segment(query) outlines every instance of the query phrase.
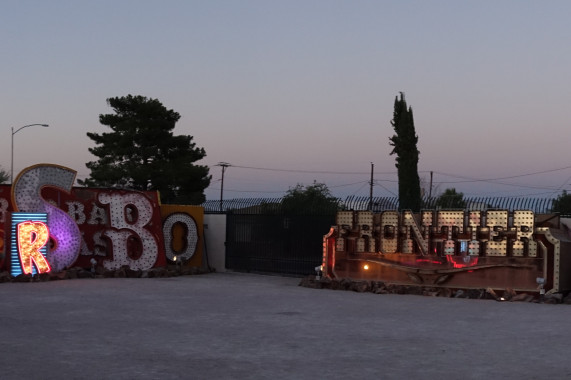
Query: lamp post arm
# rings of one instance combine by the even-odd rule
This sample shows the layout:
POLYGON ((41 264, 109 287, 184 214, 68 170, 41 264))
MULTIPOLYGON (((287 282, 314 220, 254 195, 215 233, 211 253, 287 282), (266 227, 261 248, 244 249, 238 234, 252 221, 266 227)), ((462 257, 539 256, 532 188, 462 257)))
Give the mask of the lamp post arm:
POLYGON ((11 184, 13 184, 14 171, 13 167, 14 159, 14 135, 21 130, 28 127, 35 126, 49 127, 49 125, 47 124, 36 123, 32 124, 25 125, 14 130, 14 127, 11 127, 11 174, 10 181, 11 179, 11 184))
POLYGON ((31 124, 23 126, 19 128, 14 131, 14 129, 12 126, 12 135, 16 134, 18 132, 23 129, 28 127, 35 126, 49 127, 49 125, 47 124, 41 124, 37 123, 39 124, 31 124))

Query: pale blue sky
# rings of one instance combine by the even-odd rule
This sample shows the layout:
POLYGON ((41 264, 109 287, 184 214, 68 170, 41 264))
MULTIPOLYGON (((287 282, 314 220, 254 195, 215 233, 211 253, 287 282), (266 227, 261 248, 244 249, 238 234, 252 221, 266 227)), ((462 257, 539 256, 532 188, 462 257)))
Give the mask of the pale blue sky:
POLYGON ((370 163, 375 162, 375 196, 397 194, 397 177, 389 141, 394 98, 402 90, 413 108, 420 149, 419 173, 427 183, 433 170, 436 192, 451 187, 473 196, 549 196, 571 188, 571 151, 569 142, 571 113, 571 1, 311 1, 215 1, 102 1, 54 0, 48 1, 0 0, 0 46, 2 59, 0 105, 4 138, 0 142, 0 166, 10 170, 10 128, 33 123, 50 123, 50 128, 29 127, 15 135, 15 173, 27 166, 42 162, 61 164, 77 170, 79 179, 89 175, 84 163, 94 159, 87 150, 92 144, 85 132, 106 132, 98 122, 98 114, 110 112, 105 99, 129 94, 153 97, 182 115, 174 133, 192 135, 197 145, 205 148, 213 180, 206 197, 217 200, 220 194, 220 160, 232 164, 225 175, 225 198, 255 197, 278 197, 298 183, 325 182, 336 196, 368 195, 370 163), (464 182, 473 179, 499 179, 491 182, 464 182), (285 171, 248 169, 244 167, 289 170, 285 171))

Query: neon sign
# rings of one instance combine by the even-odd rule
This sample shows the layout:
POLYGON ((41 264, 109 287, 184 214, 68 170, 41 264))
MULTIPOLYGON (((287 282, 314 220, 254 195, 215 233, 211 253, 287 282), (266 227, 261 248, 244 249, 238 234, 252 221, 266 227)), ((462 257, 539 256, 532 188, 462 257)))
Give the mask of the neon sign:
MULTIPOLYGON (((39 164, 24 169, 16 178, 12 185, 0 185, 0 269, 19 268, 13 275, 24 274, 18 253, 17 234, 14 226, 10 229, 10 215, 20 212, 36 214, 47 214, 47 220, 31 217, 22 221, 43 221, 49 231, 49 247, 44 247, 42 253, 53 272, 59 272, 75 266, 87 268, 95 264, 109 270, 116 270, 126 266, 133 270, 147 270, 153 267, 163 267, 169 262, 183 262, 185 266, 202 266, 202 248, 201 239, 203 224, 203 207, 176 205, 161 205, 157 191, 146 192, 111 189, 73 188, 76 171, 59 165, 39 164), (3 260, 3 222, 9 222, 6 226, 6 260, 3 260)), ((37 263, 32 259, 32 274, 37 273, 37 263)), ((38 255, 34 255, 38 262, 42 260, 38 255)))
POLYGON ((515 210, 510 214, 508 210, 468 211, 446 210, 425 210, 416 215, 409 211, 385 211, 379 214, 374 214, 369 211, 342 211, 338 213, 337 220, 339 235, 336 240, 336 251, 351 251, 357 253, 376 252, 384 254, 394 253, 444 256, 465 255, 469 256, 522 257, 537 257, 538 246, 534 238, 534 212, 529 210, 515 210))
POLYGON ((11 224, 11 273, 13 277, 22 274, 46 273, 51 271, 51 266, 46 258, 48 252, 49 230, 47 224, 47 214, 43 213, 13 213, 11 224))
POLYGON ((323 240, 323 260, 320 269, 324 276, 331 278, 348 278, 430 286, 495 288, 500 289, 510 288, 533 291, 537 289, 537 278, 545 279, 547 288, 556 291, 571 288, 571 277, 561 270, 562 264, 569 265, 568 253, 571 249, 571 239, 560 239, 562 232, 552 235, 550 229, 559 229, 552 215, 542 216, 536 222, 536 216, 532 210, 425 210, 418 212, 389 210, 378 213, 367 211, 340 211, 337 215, 337 220, 323 240), (554 223, 549 226, 544 226, 549 219, 554 223))
POLYGON ((50 234, 55 243, 49 253, 49 261, 56 272, 71 266, 76 260, 80 252, 81 240, 81 235, 76 223, 66 213, 42 198, 41 191, 44 187, 51 187, 67 193, 71 190, 77 172, 61 166, 44 164, 30 167, 23 170, 18 176, 13 184, 12 193, 14 204, 14 209, 22 212, 39 213, 44 213, 48 214, 50 234))

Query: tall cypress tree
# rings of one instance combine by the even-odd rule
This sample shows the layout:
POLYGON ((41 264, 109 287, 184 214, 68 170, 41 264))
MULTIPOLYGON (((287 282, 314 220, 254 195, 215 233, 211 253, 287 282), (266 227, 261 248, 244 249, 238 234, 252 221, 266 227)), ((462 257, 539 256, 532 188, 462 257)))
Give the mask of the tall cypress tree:
POLYGON ((415 131, 412 108, 408 107, 403 93, 401 91, 400 98, 395 98, 393 119, 391 122, 396 134, 390 137, 390 144, 393 148, 391 155, 396 154, 396 161, 395 165, 398 170, 399 188, 399 210, 408 209, 414 211, 420 211, 421 205, 421 197, 420 182, 418 172, 418 168, 419 152, 417 148, 418 137, 415 131))

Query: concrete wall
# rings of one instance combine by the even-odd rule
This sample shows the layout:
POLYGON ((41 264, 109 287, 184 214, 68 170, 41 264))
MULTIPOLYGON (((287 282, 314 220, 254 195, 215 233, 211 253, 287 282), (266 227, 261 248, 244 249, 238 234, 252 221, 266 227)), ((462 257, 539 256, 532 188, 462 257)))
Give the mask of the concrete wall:
POLYGON ((207 255, 208 264, 218 272, 222 272, 226 271, 225 264, 225 250, 226 228, 226 215, 216 214, 204 214, 204 220, 205 250, 205 255, 207 255))

